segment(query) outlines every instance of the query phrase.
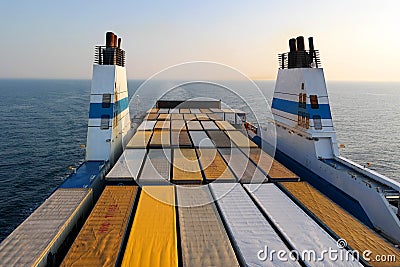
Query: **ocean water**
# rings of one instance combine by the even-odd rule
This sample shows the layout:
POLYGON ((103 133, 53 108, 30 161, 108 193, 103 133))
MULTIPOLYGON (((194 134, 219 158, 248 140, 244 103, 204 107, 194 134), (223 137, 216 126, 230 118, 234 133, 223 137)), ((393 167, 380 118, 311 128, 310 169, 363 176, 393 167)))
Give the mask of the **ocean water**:
MULTIPOLYGON (((79 147, 86 142, 87 121, 89 102, 90 80, 0 80, 0 110, 3 118, 0 122, 1 131, 0 154, 0 242, 34 210, 68 175, 68 166, 78 166, 84 158, 85 150, 79 147)), ((371 168, 400 182, 400 142, 398 136, 400 132, 400 83, 383 83, 327 82, 333 118, 338 140, 347 146, 341 150, 342 155, 358 163, 372 162, 371 168)), ((249 85, 235 81, 230 84, 237 89, 236 94, 222 87, 213 85, 195 84, 176 87, 162 98, 167 99, 182 99, 206 96, 223 100, 226 105, 249 112, 248 120, 255 120, 256 114, 258 119, 263 120, 271 102, 275 81, 257 81, 256 83, 266 97, 265 102, 256 90, 248 89, 249 85)), ((153 84, 151 89, 136 91, 143 81, 128 81, 130 94, 135 100, 130 102, 131 117, 148 109, 154 102, 154 96, 161 92, 160 87, 172 88, 174 83, 159 81, 158 85, 153 84), (138 102, 135 94, 139 94, 138 102)))

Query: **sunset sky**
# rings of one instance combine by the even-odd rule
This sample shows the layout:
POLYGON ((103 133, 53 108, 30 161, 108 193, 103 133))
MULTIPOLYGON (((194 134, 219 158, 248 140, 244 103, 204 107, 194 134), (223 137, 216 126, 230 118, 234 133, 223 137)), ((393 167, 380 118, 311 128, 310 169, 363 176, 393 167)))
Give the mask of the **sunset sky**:
POLYGON ((169 66, 190 61, 213 61, 234 67, 250 77, 257 79, 275 79, 278 66, 277 54, 288 50, 288 39, 300 35, 313 36, 316 49, 320 50, 321 58, 327 80, 384 81, 400 81, 400 1, 343 0, 329 1, 296 1, 284 0, 280 1, 254 0, 239 1, 215 0, 101 1, 31 1, 23 0, 19 1, 3 1, 0 10, 0 45, 1 57, 0 78, 74 78, 91 79, 94 46, 104 44, 105 31, 113 31, 123 38, 122 47, 127 53, 127 70, 129 79, 144 79, 169 66))

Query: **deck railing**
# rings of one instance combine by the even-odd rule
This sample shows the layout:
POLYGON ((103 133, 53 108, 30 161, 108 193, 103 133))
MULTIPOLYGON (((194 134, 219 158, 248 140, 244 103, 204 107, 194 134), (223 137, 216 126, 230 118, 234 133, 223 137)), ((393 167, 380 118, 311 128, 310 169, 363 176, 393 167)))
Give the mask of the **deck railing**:
POLYGON ((96 46, 95 49, 95 58, 94 60, 95 64, 102 65, 116 65, 124 67, 125 65, 125 51, 117 47, 96 46))
POLYGON ((290 52, 279 54, 279 69, 298 68, 317 68, 321 67, 321 63, 320 59, 319 52, 318 50, 307 50, 303 51, 300 51, 290 52))

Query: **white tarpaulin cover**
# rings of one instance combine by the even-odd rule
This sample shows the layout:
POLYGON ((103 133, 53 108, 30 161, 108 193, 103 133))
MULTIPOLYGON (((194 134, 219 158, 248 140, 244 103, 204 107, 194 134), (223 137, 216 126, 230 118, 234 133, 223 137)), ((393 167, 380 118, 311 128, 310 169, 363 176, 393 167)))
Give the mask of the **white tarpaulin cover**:
POLYGON ((144 120, 139 126, 137 129, 137 131, 152 131, 156 123, 156 121, 154 121, 144 120))
POLYGON ((105 176, 107 180, 113 180, 118 179, 116 180, 125 179, 133 179, 137 180, 139 171, 141 167, 146 153, 146 149, 126 149, 120 157, 109 173, 105 176))
MULTIPOLYGON (((269 251, 273 250, 278 251, 283 250, 289 253, 289 249, 285 245, 252 201, 240 184, 234 183, 213 183, 209 185, 217 200, 223 216, 236 245, 245 261, 247 266, 300 266, 295 262, 290 260, 286 262, 281 261, 274 256, 271 261, 269 258, 264 261, 260 260, 258 256, 260 250, 264 250, 267 245, 269 251)), ((260 257, 265 256, 261 254, 260 257)))
POLYGON ((139 182, 141 184, 166 184, 169 182, 170 174, 170 169, 171 149, 149 149, 149 151, 144 164, 142 171, 140 175, 139 182))
POLYGON ((193 144, 195 147, 206 148, 211 148, 215 147, 212 141, 210 140, 205 131, 189 131, 193 144))
POLYGON ((47 260, 47 254, 51 252, 55 253, 68 234, 77 222, 79 215, 83 213, 83 210, 89 209, 89 202, 92 203, 91 193, 91 189, 70 188, 66 189, 61 188, 57 190, 5 239, 0 245, 0 266, 36 266, 41 263, 43 267, 47 260))
MULTIPOLYGON (((339 250, 338 254, 339 256, 341 251, 344 255, 348 253, 346 250, 338 248, 336 241, 331 237, 312 219, 301 209, 293 202, 279 189, 273 184, 262 184, 251 193, 271 220, 278 228, 292 246, 301 253, 305 251, 314 251, 319 258, 323 251, 335 250, 339 250)), ((311 266, 361 266, 360 262, 350 261, 345 261, 335 260, 326 253, 322 261, 305 261, 311 266)), ((251 186, 244 185, 250 191, 251 186)))
POLYGON ((201 121, 201 123, 204 129, 207 130, 219 130, 218 126, 212 121, 201 121))
POLYGON ((256 166, 250 159, 237 148, 225 148, 223 149, 218 149, 239 180, 239 182, 244 183, 259 183, 266 182, 268 179, 256 166))

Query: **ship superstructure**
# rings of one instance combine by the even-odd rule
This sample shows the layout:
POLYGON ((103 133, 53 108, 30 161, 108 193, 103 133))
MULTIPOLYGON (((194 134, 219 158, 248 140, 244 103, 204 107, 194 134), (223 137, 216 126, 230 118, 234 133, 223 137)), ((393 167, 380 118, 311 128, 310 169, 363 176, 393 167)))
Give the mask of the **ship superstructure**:
POLYGON ((106 35, 106 46, 96 46, 95 63, 93 66, 93 74, 91 88, 89 116, 86 151, 86 161, 109 161, 112 165, 122 152, 123 148, 126 144, 126 136, 129 132, 131 127, 131 121, 128 106, 129 102, 125 63, 125 51, 121 49, 121 38, 119 38, 113 33, 109 31, 106 35))
POLYGON ((397 214, 398 210, 399 183, 381 175, 340 156, 339 149, 333 124, 324 74, 319 58, 318 51, 314 49, 313 39, 309 38, 309 50, 305 50, 304 37, 289 40, 290 52, 279 55, 280 63, 272 104, 273 123, 276 127, 277 138, 276 143, 276 156, 293 170, 364 223, 375 228, 394 242, 399 243, 400 239, 400 222, 397 214))

